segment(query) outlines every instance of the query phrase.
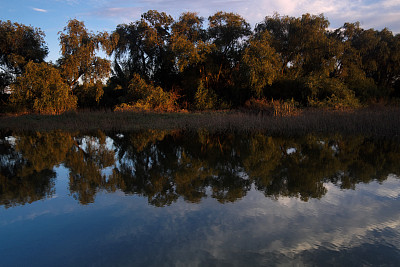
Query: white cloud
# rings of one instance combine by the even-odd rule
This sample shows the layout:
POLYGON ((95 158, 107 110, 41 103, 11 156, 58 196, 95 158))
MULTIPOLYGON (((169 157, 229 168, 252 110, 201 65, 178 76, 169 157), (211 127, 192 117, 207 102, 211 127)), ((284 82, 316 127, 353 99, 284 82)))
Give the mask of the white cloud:
POLYGON ((386 8, 397 7, 397 9, 400 5, 400 2, 397 0, 386 0, 382 2, 382 5, 386 8))
MULTIPOLYGON (((127 19, 133 20, 132 13, 136 17, 147 10, 154 9, 160 11, 164 11, 176 18, 183 12, 190 11, 197 12, 206 18, 218 11, 234 12, 241 15, 254 26, 257 23, 261 22, 266 16, 270 16, 277 12, 282 15, 294 16, 297 17, 303 14, 308 13, 317 15, 323 13, 329 20, 333 27, 339 27, 346 22, 353 22, 360 21, 363 28, 371 28, 380 29, 387 27, 396 33, 400 32, 400 5, 399 0, 372 1, 368 0, 285 0, 278 1, 272 0, 213 0, 195 1, 173 0, 166 1, 154 0, 139 0, 134 2, 125 0, 104 0, 96 5, 98 11, 90 12, 94 15, 99 14, 114 19, 119 17, 121 22, 127 19)), ((77 1, 75 0, 63 0, 66 1, 77 1)))
POLYGON ((78 1, 80 0, 55 0, 58 2, 63 2, 69 5, 74 5, 78 4, 78 1))
POLYGON ((86 13, 80 14, 83 16, 91 16, 107 18, 111 19, 117 22, 117 24, 122 23, 127 23, 135 20, 138 19, 143 12, 142 8, 138 7, 107 7, 103 8, 99 8, 93 11, 86 13))
POLYGON ((33 10, 38 12, 47 13, 48 11, 48 10, 37 8, 32 8, 33 10))

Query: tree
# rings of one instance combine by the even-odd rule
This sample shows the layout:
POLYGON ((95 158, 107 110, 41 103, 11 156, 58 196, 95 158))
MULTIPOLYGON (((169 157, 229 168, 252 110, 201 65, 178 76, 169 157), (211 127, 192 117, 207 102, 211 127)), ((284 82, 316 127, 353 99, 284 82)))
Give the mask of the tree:
POLYGON ((270 44, 270 36, 268 32, 264 32, 258 36, 252 36, 249 41, 243 55, 243 62, 246 66, 246 70, 248 71, 250 85, 257 97, 263 97, 263 90, 266 85, 271 85, 277 77, 279 72, 280 63, 280 56, 276 53, 274 48, 270 44))
POLYGON ((205 86, 210 89, 212 88, 217 94, 220 97, 228 101, 238 103, 240 96, 240 87, 235 83, 236 77, 238 77, 240 62, 244 48, 244 45, 247 37, 251 35, 250 25, 239 15, 234 13, 218 12, 208 18, 209 24, 207 33, 211 43, 215 45, 215 48, 207 60, 207 79, 205 86))
POLYGON ((173 24, 172 26, 171 47, 177 59, 177 63, 179 71, 181 72, 185 69, 191 66, 204 62, 206 56, 211 50, 210 44, 207 41, 206 32, 202 27, 204 20, 204 18, 198 16, 196 13, 186 12, 181 15, 178 21, 173 24))
POLYGON ((394 37, 392 32, 385 28, 381 31, 376 31, 372 29, 362 31, 353 40, 353 45, 357 50, 361 56, 362 62, 362 67, 365 72, 367 77, 373 79, 380 90, 380 96, 387 96, 394 84, 400 76, 400 66, 399 68, 400 51, 398 38, 394 37))
POLYGON ((164 12, 160 13, 154 10, 150 10, 142 15, 140 26, 145 30, 145 41, 147 45, 150 67, 151 67, 152 81, 164 88, 171 87, 171 78, 174 73, 174 64, 172 51, 170 49, 170 28, 174 21, 172 17, 164 12))
POLYGON ((359 37, 364 30, 360 28, 359 22, 354 23, 346 23, 341 27, 330 33, 331 40, 335 42, 337 50, 337 60, 333 76, 337 78, 351 90, 354 91, 356 97, 361 101, 365 101, 378 94, 378 89, 374 81, 371 77, 367 77, 363 64, 362 54, 359 49, 360 49, 359 37))
POLYGON ((174 54, 175 60, 177 63, 177 68, 180 74, 179 79, 182 89, 185 99, 191 102, 196 101, 196 96, 199 92, 199 88, 203 86, 206 81, 206 62, 215 46, 209 42, 206 32, 203 27, 204 18, 200 17, 195 13, 186 12, 182 14, 179 19, 172 26, 171 44, 171 49, 174 54))
POLYGON ((307 75, 313 72, 330 72, 335 63, 334 56, 335 58, 334 47, 328 38, 327 29, 330 23, 322 14, 318 16, 305 14, 300 18, 276 15, 265 18, 264 22, 257 25, 256 30, 256 34, 261 34, 267 30, 272 38, 271 42, 272 46, 281 56, 281 74, 289 78, 295 78, 307 75))
POLYGON ((344 37, 339 37, 344 33, 341 29, 333 33, 328 31, 329 22, 322 14, 318 16, 306 14, 299 18, 284 16, 280 16, 276 14, 272 17, 266 17, 263 23, 257 25, 255 32, 257 36, 267 32, 271 35, 271 45, 280 56, 280 68, 281 72, 274 87, 279 90, 274 97, 293 97, 298 101, 305 105, 328 104, 333 107, 354 106, 358 106, 358 101, 354 96, 352 88, 348 88, 345 79, 342 78, 349 69, 356 70, 352 64, 358 61, 352 62, 350 55, 354 55, 346 43, 344 37))
POLYGON ((109 60, 96 56, 96 53, 100 50, 104 50, 107 54, 111 54, 114 46, 118 39, 117 35, 110 36, 107 32, 102 32, 95 34, 87 30, 83 22, 74 19, 69 21, 63 32, 59 32, 60 38, 61 52, 62 56, 58 61, 64 78, 72 91, 78 88, 81 81, 84 87, 80 89, 86 92, 93 91, 94 100, 98 102, 103 93, 102 88, 102 81, 109 76, 111 69, 109 60))
POLYGON ((136 72, 147 81, 152 81, 162 86, 166 79, 165 75, 170 74, 173 63, 171 54, 168 48, 170 27, 173 22, 172 17, 163 12, 160 13, 154 10, 150 10, 142 15, 140 20, 129 24, 119 24, 114 34, 119 35, 119 40, 115 48, 114 53, 115 58, 114 65, 114 75, 118 77, 121 84, 126 90, 129 82, 133 77, 136 72))
POLYGON ((15 81, 15 78, 19 76, 24 72, 25 66, 30 60, 36 63, 43 62, 48 53, 48 49, 45 43, 44 38, 45 34, 40 29, 27 26, 9 21, 0 21, 0 92, 4 93, 5 88, 15 81))
POLYGON ((53 114, 58 114, 76 108, 77 100, 75 96, 73 96, 67 84, 64 82, 58 69, 47 63, 35 63, 31 61, 25 66, 25 73, 20 77, 18 77, 15 83, 11 85, 11 93, 10 102, 16 106, 18 110, 26 110, 40 113, 53 114))
POLYGON ((216 46, 219 52, 226 56, 228 58, 232 60, 239 59, 235 57, 242 47, 242 41, 244 41, 244 38, 251 34, 250 25, 238 14, 222 12, 221 11, 216 13, 208 18, 209 22, 209 26, 208 30, 209 38, 211 38, 216 46))
POLYGON ((360 106, 359 99, 356 98, 354 91, 350 90, 340 79, 330 77, 316 74, 311 74, 303 78, 303 86, 305 90, 305 94, 309 106, 320 107, 326 107, 335 109, 339 109, 356 108, 360 106))

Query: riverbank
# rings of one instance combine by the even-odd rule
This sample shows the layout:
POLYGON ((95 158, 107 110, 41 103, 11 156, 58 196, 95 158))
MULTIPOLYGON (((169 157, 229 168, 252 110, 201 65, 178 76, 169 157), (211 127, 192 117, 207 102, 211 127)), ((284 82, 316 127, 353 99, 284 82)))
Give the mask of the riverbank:
POLYGON ((323 133, 358 134, 376 136, 398 136, 400 132, 400 107, 382 107, 378 108, 369 108, 350 111, 313 110, 303 110, 295 116, 279 117, 275 116, 236 111, 219 111, 196 113, 147 113, 94 111, 70 112, 59 115, 40 115, 34 114, 15 116, 0 116, 0 131, 49 131, 58 129, 68 131, 91 131, 99 129, 105 131, 130 131, 150 129, 158 129, 171 130, 175 129, 190 130, 196 130, 203 128, 212 131, 237 131, 241 132, 254 131, 261 131, 273 135, 301 135, 311 133, 323 133))

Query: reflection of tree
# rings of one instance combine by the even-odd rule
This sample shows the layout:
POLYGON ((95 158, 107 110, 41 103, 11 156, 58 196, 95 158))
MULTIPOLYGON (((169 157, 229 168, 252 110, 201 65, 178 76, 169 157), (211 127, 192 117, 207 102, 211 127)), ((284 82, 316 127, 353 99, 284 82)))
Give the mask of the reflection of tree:
POLYGON ((209 185, 212 190, 212 196, 222 202, 235 200, 244 196, 250 188, 251 182, 240 176, 239 156, 235 154, 232 142, 233 138, 224 136, 213 136, 201 131, 198 135, 173 133, 160 138, 159 133, 152 131, 125 136, 122 140, 116 140, 116 146, 129 145, 123 149, 125 154, 118 153, 122 157, 121 166, 118 173, 122 190, 126 193, 140 194, 148 197, 150 203, 159 206, 168 205, 177 200, 180 195, 189 202, 199 202, 201 198, 206 197, 206 189, 209 185), (138 145, 137 140, 144 140, 145 145, 138 145), (149 133, 155 133, 154 139, 149 137, 149 133), (125 140, 132 140, 131 144, 125 140), (154 140, 153 144, 148 140, 154 140))
POLYGON ((337 169, 333 151, 329 148, 329 142, 323 140, 319 140, 312 136, 307 136, 306 138, 295 141, 294 147, 297 148, 295 152, 290 154, 284 153, 282 159, 279 172, 286 188, 287 193, 281 195, 297 196, 306 201, 310 198, 320 198, 327 192, 323 185, 324 179, 337 169))
POLYGON ((99 189, 109 188, 107 187, 113 188, 112 184, 108 182, 106 175, 102 175, 102 169, 111 166, 115 163, 114 155, 114 151, 107 148, 106 139, 104 133, 99 132, 98 137, 88 136, 76 139, 76 144, 67 154, 65 164, 70 170, 70 191, 81 204, 93 203, 95 195, 99 189))
POLYGON ((52 170, 55 165, 58 165, 64 162, 66 154, 73 145, 73 138, 71 134, 58 131, 48 133, 38 133, 23 135, 19 136, 16 143, 16 150, 20 152, 26 160, 28 164, 24 164, 19 175, 22 176, 28 176, 35 172, 38 172, 45 169, 52 170))
MULTIPOLYGON (((166 132, 160 131, 144 131, 144 132, 129 134, 124 136, 123 138, 115 139, 115 144, 119 151, 119 155, 121 163, 119 169, 114 175, 120 186, 121 190, 128 194, 137 194, 147 196, 150 203, 157 206, 169 205, 179 197, 174 191, 174 185, 170 178, 169 174, 167 170, 175 157, 173 154, 174 148, 173 142, 165 142, 160 143, 160 140, 165 140, 166 132)), ((168 135, 168 139, 173 139, 172 135, 168 135)))
POLYGON ((331 178, 331 181, 339 185, 344 189, 354 189, 356 184, 361 183, 368 183, 372 180, 376 180, 380 182, 385 181, 389 173, 400 174, 400 166, 398 163, 400 159, 400 145, 399 141, 381 139, 383 140, 374 140, 362 137, 352 138, 352 141, 343 141, 338 142, 338 147, 340 150, 338 157, 342 166, 342 172, 331 178))
POLYGON ((207 166, 212 170, 213 176, 209 178, 208 183, 212 191, 212 196, 222 203, 235 201, 245 196, 251 187, 251 182, 243 171, 241 160, 241 152, 243 149, 243 140, 234 134, 210 134, 204 131, 200 131, 198 133, 202 151, 200 155, 207 166))
POLYGON ((18 204, 32 203, 32 202, 48 197, 52 196, 54 192, 53 188, 54 184, 53 180, 56 176, 55 172, 51 170, 46 169, 39 172, 35 172, 28 177, 16 177, 18 176, 8 177, 0 173, 0 205, 4 205, 6 208, 14 206, 18 204))
POLYGON ((102 168, 110 166, 114 163, 114 151, 107 150, 105 142, 105 135, 100 132, 97 138, 92 137, 82 138, 72 134, 59 131, 54 132, 22 134, 15 137, 15 146, 3 139, 0 145, 1 153, 0 170, 1 168, 0 181, 0 203, 7 207, 19 204, 29 203, 50 196, 54 193, 54 179, 56 175, 52 168, 62 163, 70 168, 70 192, 83 204, 93 202, 94 197, 98 189, 108 189, 113 190, 112 181, 108 181, 104 175, 101 175, 102 168), (85 148, 82 147, 85 141, 85 148))
POLYGON ((356 184, 362 182, 367 183, 373 180, 384 181, 390 173, 400 174, 400 170, 397 163, 400 155, 400 148, 398 142, 393 140, 372 140, 362 137, 345 137, 336 136, 329 138, 318 138, 314 136, 308 136, 291 140, 275 138, 260 142, 260 137, 255 136, 251 140, 257 144, 250 146, 250 156, 243 162, 248 172, 253 179, 258 189, 264 191, 267 196, 297 196, 306 201, 310 198, 320 198, 327 192, 322 183, 329 181, 340 184, 341 188, 354 188, 356 184), (286 153, 291 149, 291 153, 286 153))
POLYGON ((54 193, 53 187, 56 174, 53 170, 53 167, 63 162, 65 158, 65 154, 71 145, 72 139, 70 135, 58 131, 51 133, 37 133, 18 136, 15 140, 15 146, 5 140, 1 144, 1 157, 0 192, 1 204, 7 207, 19 204, 31 203, 37 200, 50 196, 54 193))
POLYGON ((310 135, 297 138, 270 137, 259 133, 246 135, 214 133, 200 131, 196 133, 156 131, 148 131, 109 136, 113 141, 113 148, 107 144, 105 134, 101 132, 91 136, 58 132, 21 135, 16 138, 15 146, 4 140, 0 144, 1 153, 0 198, 2 205, 8 206, 30 202, 52 195, 54 174, 53 167, 62 163, 70 170, 70 192, 82 205, 93 202, 97 193, 101 190, 113 191, 120 190, 127 194, 137 194, 148 198, 149 203, 156 206, 170 205, 181 197, 186 201, 197 203, 208 194, 222 203, 235 201, 245 196, 253 184, 268 197, 297 197, 304 201, 323 197, 327 190, 323 184, 331 181, 344 189, 354 188, 359 182, 367 183, 373 180, 384 181, 390 173, 400 174, 400 143, 396 140, 376 140, 363 137, 344 137, 340 136, 320 137, 310 135), (109 173, 103 172, 106 167, 109 173))
POLYGON ((246 170, 248 174, 253 180, 257 189, 259 190, 266 191, 266 193, 272 189, 270 188, 274 182, 273 175, 278 166, 281 161, 282 153, 280 145, 278 140, 261 134, 256 134, 249 140, 249 144, 247 154, 243 159, 243 165, 246 170))

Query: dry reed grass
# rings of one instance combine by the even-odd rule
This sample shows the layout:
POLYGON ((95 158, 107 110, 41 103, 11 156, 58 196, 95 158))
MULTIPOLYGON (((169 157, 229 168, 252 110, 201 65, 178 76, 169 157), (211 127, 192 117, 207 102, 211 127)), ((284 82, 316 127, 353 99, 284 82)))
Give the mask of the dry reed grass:
POLYGON ((309 109, 297 112, 295 116, 275 116, 262 113, 255 114, 251 112, 235 111, 220 111, 196 113, 170 113, 116 112, 97 111, 93 112, 71 112, 56 116, 44 115, 38 115, 6 116, 0 117, 0 131, 46 131, 59 129, 69 131, 90 131, 100 129, 104 131, 131 131, 149 129, 159 129, 170 130, 174 129, 191 130, 197 130, 203 128, 213 131, 227 131, 244 132, 261 131, 267 134, 274 135, 294 136, 312 133, 322 133, 359 134, 371 136, 400 136, 400 107, 386 107, 377 109, 369 108, 350 111, 337 111, 317 109, 309 109))
POLYGON ((244 111, 258 114, 278 116, 278 117, 295 116, 300 115, 300 109, 297 108, 294 100, 289 101, 277 100, 272 100, 270 101, 264 98, 262 99, 255 99, 253 98, 245 102, 244 111))

